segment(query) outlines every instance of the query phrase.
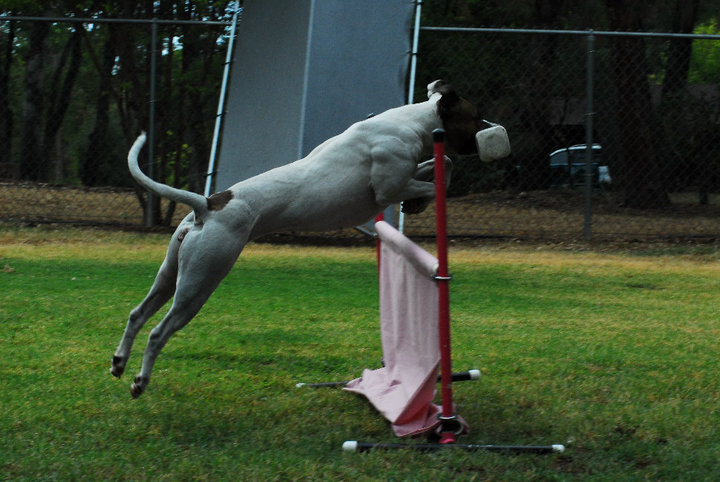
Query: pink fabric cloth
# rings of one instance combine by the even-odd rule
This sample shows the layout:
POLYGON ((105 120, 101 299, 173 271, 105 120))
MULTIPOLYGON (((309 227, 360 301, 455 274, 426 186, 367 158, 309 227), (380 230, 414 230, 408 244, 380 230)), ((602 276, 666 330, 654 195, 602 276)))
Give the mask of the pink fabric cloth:
POLYGON ((407 238, 386 222, 382 221, 376 224, 376 229, 381 241, 380 272, 380 312, 382 344, 385 367, 374 370, 365 369, 361 377, 348 383, 345 389, 363 395, 391 422, 394 433, 400 437, 418 434, 432 429, 437 426, 440 407, 432 403, 435 397, 440 354, 438 336, 438 290, 434 278, 437 268, 437 259, 407 238))

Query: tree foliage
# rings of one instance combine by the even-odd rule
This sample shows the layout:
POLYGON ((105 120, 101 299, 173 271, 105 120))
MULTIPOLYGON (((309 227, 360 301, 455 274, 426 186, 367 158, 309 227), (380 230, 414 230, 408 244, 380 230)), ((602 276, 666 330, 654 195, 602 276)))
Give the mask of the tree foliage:
MULTIPOLYGON (((6 20, 0 23, 0 87, 6 86, 0 97, 0 135, 10 148, 4 152, 0 162, 17 166, 20 179, 39 182, 82 184, 86 186, 131 186, 132 182, 124 163, 127 147, 139 132, 148 128, 152 24, 132 21, 142 19, 209 21, 230 20, 229 1, 189 0, 172 0, 133 2, 121 0, 100 0, 35 2, 15 0, 5 0, 0 3, 0 13, 11 16, 39 16, 49 18, 83 18, 95 20, 83 22, 6 20), (129 19, 125 22, 103 22, 109 19, 129 19)), ((158 52, 157 100, 155 108, 157 114, 156 179, 198 191, 203 184, 222 67, 227 42, 224 25, 156 23, 158 52)), ((143 205, 146 201, 144 194, 138 190, 138 199, 143 205)))
MULTIPOLYGON (((706 84, 717 83, 720 78, 720 42, 706 39, 698 39, 693 42, 692 54, 690 61, 690 67, 688 77, 688 82, 692 84, 706 84)), ((696 26, 692 33, 706 35, 720 35, 720 26, 718 26, 718 18, 713 17, 696 26)))

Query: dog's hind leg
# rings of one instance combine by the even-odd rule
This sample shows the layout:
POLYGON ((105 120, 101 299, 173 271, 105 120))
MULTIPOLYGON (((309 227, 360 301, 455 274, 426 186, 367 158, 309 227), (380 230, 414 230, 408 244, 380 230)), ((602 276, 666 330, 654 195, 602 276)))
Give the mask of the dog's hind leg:
POLYGON ((180 250, 179 257, 179 270, 177 278, 177 287, 171 308, 161 322, 151 331, 144 354, 141 370, 135 378, 131 388, 132 398, 137 398, 148 387, 155 360, 171 336, 188 324, 199 311, 224 277, 228 274, 241 251, 245 240, 233 239, 230 233, 207 232, 212 230, 206 225, 203 229, 189 234, 180 250))
POLYGON ((143 301, 131 311, 123 336, 113 356, 111 370, 111 374, 116 377, 120 377, 124 371, 136 336, 147 320, 155 314, 174 294, 178 269, 178 251, 184 237, 192 225, 192 215, 182 222, 174 234, 169 244, 166 256, 156 276, 154 283, 143 301))

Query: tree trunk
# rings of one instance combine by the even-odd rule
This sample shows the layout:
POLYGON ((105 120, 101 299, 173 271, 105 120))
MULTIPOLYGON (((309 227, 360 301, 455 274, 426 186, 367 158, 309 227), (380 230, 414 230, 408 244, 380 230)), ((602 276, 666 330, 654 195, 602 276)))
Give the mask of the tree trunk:
MULTIPOLYGON (((670 109, 672 117, 680 117, 687 119, 689 115, 697 115, 697 113, 689 113, 687 107, 692 101, 687 90, 688 77, 692 52, 693 39, 673 38, 669 40, 667 55, 667 65, 662 90, 662 101, 665 107, 670 109)), ((698 190, 698 200, 700 204, 707 204, 709 200, 708 191, 712 175, 705 157, 683 150, 684 160, 674 158, 673 162, 678 170, 681 164, 686 168, 684 172, 691 172, 693 176, 697 178, 698 190)), ((672 31, 679 33, 692 33, 698 16, 699 0, 676 0, 672 20, 672 31)), ((699 130, 693 137, 696 143, 705 135, 699 130)), ((697 151, 697 148, 689 151, 697 151)))
POLYGON ((100 80, 97 93, 95 123, 88 140, 88 146, 81 161, 80 174, 83 185, 88 186, 94 186, 103 183, 105 177, 101 175, 101 166, 110 164, 113 160, 108 158, 109 148, 109 117, 111 86, 108 81, 111 77, 115 62, 115 51, 112 39, 109 34, 103 48, 100 69, 100 80))
MULTIPOLYGON (((204 168, 207 164, 207 158, 210 146, 207 141, 207 130, 206 117, 204 111, 204 97, 200 88, 189 89, 187 106, 188 110, 187 116, 188 124, 188 142, 190 146, 188 169, 187 175, 188 189, 194 192, 203 192, 205 172, 204 168)), ((199 78, 195 79, 198 85, 204 85, 213 51, 203 52, 202 39, 199 34, 197 27, 188 25, 183 27, 183 60, 194 68, 202 68, 202 72, 199 78), (201 58, 205 61, 205 65, 194 62, 201 58)))
MULTIPOLYGON (((530 91, 530 96, 525 108, 527 110, 524 117, 528 120, 527 130, 533 134, 531 151, 535 154, 528 158, 528 164, 520 171, 519 190, 541 189, 546 188, 550 181, 550 172, 547 157, 549 150, 549 141, 553 136, 553 127, 550 122, 551 95, 547 95, 553 90, 556 53, 559 37, 551 35, 533 36, 529 44, 528 58, 529 64, 528 72, 532 72, 529 82, 533 87, 530 91)), ((552 28, 562 8, 562 0, 534 0, 534 15, 536 24, 542 27, 552 28)))
MULTIPOLYGON (((175 32, 174 27, 170 27, 171 30, 166 33, 167 50, 167 54, 163 56, 162 69, 162 85, 159 90, 160 94, 160 110, 159 121, 160 131, 164 134, 162 143, 159 147, 159 154, 158 158, 159 164, 158 181, 168 184, 169 170, 168 163, 174 150, 173 140, 177 137, 178 133, 168 125, 168 118, 172 117, 173 111, 172 103, 175 96, 173 78, 173 68, 175 61, 175 52, 173 42, 175 32)), ((169 226, 172 215, 159 213, 157 219, 159 224, 169 226)), ((174 205, 168 208, 174 212, 174 205)))
POLYGON ((54 167, 55 175, 54 182, 59 183, 64 182, 64 158, 58 156, 62 152, 57 148, 59 140, 57 137, 69 105, 73 88, 79 72, 82 59, 81 52, 82 26, 79 25, 68 41, 60 61, 56 68, 48 99, 49 106, 45 128, 43 146, 43 151, 52 158, 51 163, 54 167), (63 78, 63 71, 66 71, 63 78))
MULTIPOLYGON (((611 46, 611 70, 616 89, 618 100, 615 108, 618 120, 621 157, 615 168, 613 176, 619 184, 625 206, 636 208, 655 208, 669 205, 669 199, 663 181, 663 173, 666 162, 661 156, 661 150, 658 146, 663 142, 662 127, 653 108, 648 80, 648 70, 644 40, 630 37, 614 37, 611 46)), ((606 0, 612 29, 622 31, 636 31, 642 28, 641 21, 644 16, 643 4, 618 0, 606 0)))
MULTIPOLYGON (((668 60, 662 92, 664 98, 681 92, 686 88, 692 50, 692 39, 678 38, 672 38, 669 43, 667 56, 668 60)), ((696 22, 699 4, 699 0, 676 0, 675 8, 672 23, 672 31, 679 33, 692 33, 696 22)))
MULTIPOLYGON (((137 27, 133 25, 115 24, 108 24, 110 36, 116 51, 120 66, 115 77, 120 84, 128 86, 116 99, 119 111, 123 113, 122 126, 124 137, 127 145, 131 144, 138 133, 138 124, 142 130, 148 129, 147 122, 148 118, 147 110, 141 107, 147 106, 147 86, 138 66, 139 62, 137 58, 137 46, 139 42, 136 32, 137 27)), ((133 183, 136 196, 144 217, 146 216, 147 193, 137 183, 133 183)), ((128 11, 122 11, 121 15, 133 14, 128 5, 128 11)), ((145 153, 141 153, 142 160, 145 153)))
POLYGON ((30 31, 26 61, 25 80, 25 94, 23 100, 20 155, 20 174, 22 179, 41 182, 46 181, 48 176, 47 155, 43 151, 43 127, 45 62, 47 50, 45 46, 51 26, 48 22, 33 22, 30 31))
POLYGON ((7 41, 4 51, 4 55, 0 63, 0 143, 3 147, 0 151, 0 163, 5 164, 11 162, 12 158, 11 154, 13 122, 13 113, 10 105, 9 98, 10 68, 11 69, 13 54, 13 45, 15 41, 15 22, 10 21, 8 26, 7 37, 7 41))
POLYGON ((528 71, 532 72, 530 82, 533 87, 529 92, 526 104, 523 109, 526 122, 527 131, 533 135, 528 138, 532 155, 527 158, 527 163, 521 168, 518 188, 522 191, 547 188, 550 182, 550 170, 547 156, 550 150, 549 140, 553 137, 553 127, 550 122, 550 104, 551 96, 547 94, 552 91, 557 37, 551 36, 537 36, 530 43, 531 52, 528 60, 532 63, 528 71))

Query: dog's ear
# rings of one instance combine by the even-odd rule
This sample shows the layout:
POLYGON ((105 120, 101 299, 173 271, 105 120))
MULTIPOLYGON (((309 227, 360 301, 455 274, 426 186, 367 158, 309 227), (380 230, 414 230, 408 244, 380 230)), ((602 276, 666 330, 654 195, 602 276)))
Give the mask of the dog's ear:
POLYGON ((438 102, 438 111, 442 118, 443 117, 451 112, 456 106, 460 100, 460 98, 451 84, 444 83, 437 87, 435 91, 441 94, 441 97, 438 102))
POLYGON ((436 94, 440 94, 441 95, 449 90, 454 90, 452 86, 442 79, 439 79, 431 82, 427 85, 427 93, 429 98, 436 94))

